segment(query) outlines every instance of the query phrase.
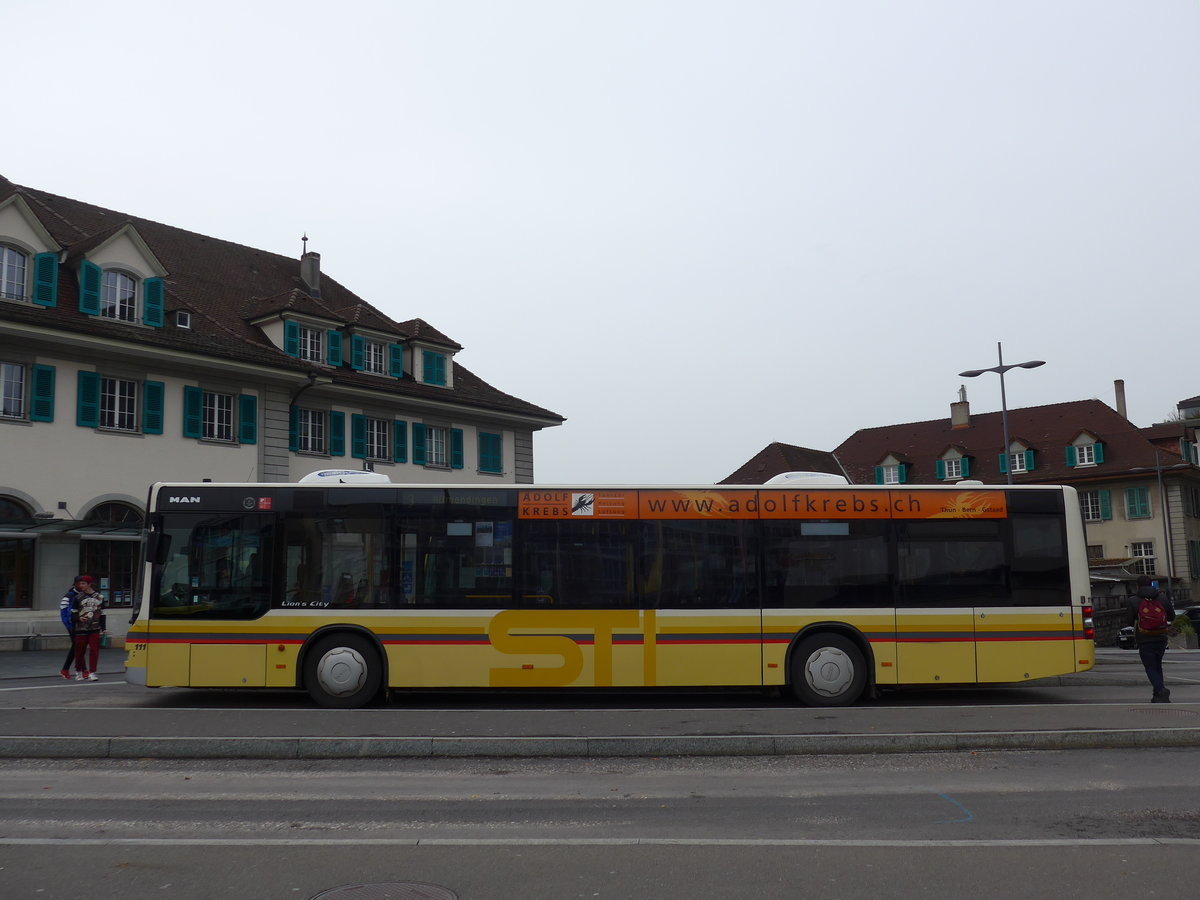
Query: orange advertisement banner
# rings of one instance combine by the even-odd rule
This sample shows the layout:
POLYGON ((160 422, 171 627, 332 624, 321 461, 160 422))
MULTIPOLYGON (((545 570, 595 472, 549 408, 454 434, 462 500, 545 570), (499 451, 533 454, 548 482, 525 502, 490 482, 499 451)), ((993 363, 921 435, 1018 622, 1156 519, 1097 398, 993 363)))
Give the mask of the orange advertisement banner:
POLYGON ((1004 518, 1007 514, 1005 493, 1001 490, 961 491, 845 488, 847 489, 732 491, 710 490, 524 490, 519 492, 518 518, 523 519, 757 519, 853 520, 860 519, 1004 518))

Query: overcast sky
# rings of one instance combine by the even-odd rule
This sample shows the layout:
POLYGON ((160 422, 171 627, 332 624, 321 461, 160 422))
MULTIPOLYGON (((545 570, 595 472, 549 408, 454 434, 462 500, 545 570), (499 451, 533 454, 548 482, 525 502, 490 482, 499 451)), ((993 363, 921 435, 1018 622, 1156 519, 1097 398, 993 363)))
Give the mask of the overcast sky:
POLYGON ((1196 303, 1200 300, 1200 5, 1193 0, 878 0, 711 0, 353 2, 6 2, 9 123, 0 172, 14 182, 297 258, 305 231, 326 272, 399 321, 419 316, 466 347, 457 359, 493 386, 568 417, 534 439, 538 482, 715 482, 774 440, 830 451, 858 428, 945 417, 963 382, 975 413, 1000 409, 996 375, 963 381, 956 372, 1005 362, 1046 359, 1046 367, 1005 377, 1009 408, 1097 398, 1114 405, 1113 379, 1125 379, 1130 420, 1141 427, 1169 417, 1179 400, 1200 394, 1196 303))

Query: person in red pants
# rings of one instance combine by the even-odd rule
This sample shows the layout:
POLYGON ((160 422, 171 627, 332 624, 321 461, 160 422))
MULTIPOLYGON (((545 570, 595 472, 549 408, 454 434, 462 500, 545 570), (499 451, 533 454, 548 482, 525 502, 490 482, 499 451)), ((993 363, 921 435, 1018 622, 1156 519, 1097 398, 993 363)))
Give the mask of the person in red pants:
POLYGON ((86 576, 81 576, 76 579, 74 586, 75 596, 71 602, 72 618, 74 628, 76 677, 81 680, 98 681, 96 670, 98 664, 100 637, 106 625, 102 595, 93 589, 86 576))

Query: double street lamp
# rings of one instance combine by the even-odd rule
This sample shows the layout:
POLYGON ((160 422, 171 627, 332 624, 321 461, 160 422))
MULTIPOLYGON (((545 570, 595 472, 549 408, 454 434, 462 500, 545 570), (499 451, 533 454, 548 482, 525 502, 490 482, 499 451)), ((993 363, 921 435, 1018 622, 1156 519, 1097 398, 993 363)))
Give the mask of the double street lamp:
POLYGON ((1013 484, 1013 479, 1010 452, 1010 441, 1008 428, 1006 399, 1004 377, 1005 373, 1014 368, 1023 368, 1030 369, 1039 367, 1045 364, 1041 359, 1006 365, 1003 362, 1001 342, 997 342, 998 366, 961 372, 958 376, 972 378, 990 372, 996 373, 1000 376, 1003 438, 1004 443, 1003 456, 1008 484, 1013 484))

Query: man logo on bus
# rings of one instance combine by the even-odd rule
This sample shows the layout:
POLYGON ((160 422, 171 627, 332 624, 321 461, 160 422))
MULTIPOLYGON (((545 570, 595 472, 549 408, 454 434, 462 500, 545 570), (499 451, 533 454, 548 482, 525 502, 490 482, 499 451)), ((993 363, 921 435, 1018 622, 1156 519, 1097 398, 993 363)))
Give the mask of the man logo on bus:
POLYGON ((594 511, 594 493, 572 493, 572 499, 571 516, 592 516, 594 511))

